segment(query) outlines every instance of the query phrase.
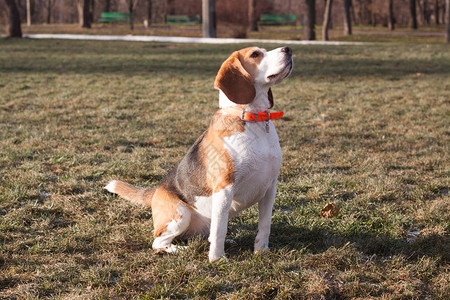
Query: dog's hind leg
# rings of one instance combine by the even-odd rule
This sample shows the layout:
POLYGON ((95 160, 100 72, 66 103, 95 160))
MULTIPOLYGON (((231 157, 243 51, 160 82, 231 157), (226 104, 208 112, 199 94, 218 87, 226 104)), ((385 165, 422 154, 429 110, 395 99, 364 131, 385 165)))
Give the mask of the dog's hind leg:
POLYGON ((152 245, 152 247, 155 251, 160 252, 174 253, 183 248, 172 244, 173 239, 182 235, 186 232, 190 225, 192 212, 190 207, 180 200, 174 195, 167 191, 160 186, 156 191, 152 201, 152 205, 154 228, 154 235, 155 239, 152 245))

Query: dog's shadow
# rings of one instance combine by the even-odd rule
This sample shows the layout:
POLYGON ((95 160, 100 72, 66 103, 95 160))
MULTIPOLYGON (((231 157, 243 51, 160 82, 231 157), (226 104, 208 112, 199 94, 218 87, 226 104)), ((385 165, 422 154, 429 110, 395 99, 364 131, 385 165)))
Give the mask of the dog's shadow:
MULTIPOLYGON (((288 251, 300 251, 312 254, 319 254, 324 252, 333 247, 338 248, 344 247, 349 244, 362 254, 368 256, 375 255, 385 257, 399 255, 412 259, 425 255, 429 256, 440 257, 443 262, 450 262, 450 239, 437 235, 430 235, 411 243, 407 238, 393 238, 386 234, 377 234, 369 232, 363 232, 344 234, 346 233, 332 233, 326 229, 312 229, 304 227, 298 227, 287 224, 281 221, 276 221, 272 223, 269 244, 269 248, 273 251, 283 250, 288 251)), ((234 243, 227 245, 226 249, 227 255, 231 257, 240 255, 245 251, 253 251, 253 245, 257 230, 257 223, 253 224, 243 224, 239 222, 234 224, 230 228, 231 232, 236 232, 243 230, 243 234, 233 237, 234 243)))

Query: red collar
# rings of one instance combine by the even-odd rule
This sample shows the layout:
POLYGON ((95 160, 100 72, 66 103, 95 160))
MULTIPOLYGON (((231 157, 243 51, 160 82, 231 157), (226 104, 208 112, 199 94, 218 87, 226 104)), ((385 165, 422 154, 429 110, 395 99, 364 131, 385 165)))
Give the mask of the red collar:
POLYGON ((249 112, 237 107, 229 106, 231 107, 226 107, 221 109, 232 115, 239 116, 242 120, 252 122, 262 121, 266 121, 274 119, 278 119, 283 117, 284 113, 283 111, 277 112, 272 112, 272 113, 267 110, 262 112, 249 112))

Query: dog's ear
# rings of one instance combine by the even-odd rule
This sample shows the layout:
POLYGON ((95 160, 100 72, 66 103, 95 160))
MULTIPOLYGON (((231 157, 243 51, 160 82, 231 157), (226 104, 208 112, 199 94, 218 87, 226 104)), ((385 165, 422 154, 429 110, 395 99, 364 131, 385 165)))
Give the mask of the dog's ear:
POLYGON ((236 51, 223 63, 217 75, 214 83, 214 87, 221 90, 230 100, 237 104, 247 104, 254 100, 256 93, 251 75, 245 70, 239 58, 239 52, 236 51))
POLYGON ((269 109, 273 107, 274 106, 274 102, 273 95, 271 89, 272 88, 269 88, 268 93, 268 99, 270 103, 270 105, 269 109))

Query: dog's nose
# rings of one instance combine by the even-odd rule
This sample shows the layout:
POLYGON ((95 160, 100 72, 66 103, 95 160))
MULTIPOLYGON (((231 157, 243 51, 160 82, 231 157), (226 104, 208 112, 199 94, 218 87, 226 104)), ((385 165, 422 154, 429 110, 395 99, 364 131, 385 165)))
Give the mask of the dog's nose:
POLYGON ((289 55, 292 55, 292 49, 290 47, 286 46, 287 47, 283 47, 281 50, 281 52, 283 52, 289 55))

